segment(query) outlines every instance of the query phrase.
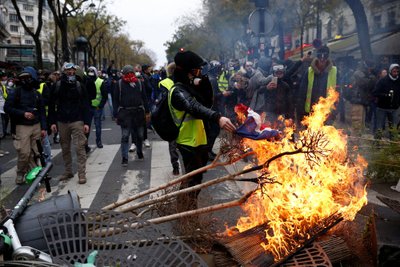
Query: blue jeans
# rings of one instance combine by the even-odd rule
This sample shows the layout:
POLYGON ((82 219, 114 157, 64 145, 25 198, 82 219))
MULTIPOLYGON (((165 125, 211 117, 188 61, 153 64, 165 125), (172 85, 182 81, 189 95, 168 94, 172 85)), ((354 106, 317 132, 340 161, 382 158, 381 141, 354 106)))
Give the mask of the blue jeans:
POLYGON ((143 138, 144 126, 141 126, 137 127, 132 125, 131 127, 122 127, 121 125, 121 136, 122 134, 121 141, 121 152, 122 158, 124 158, 128 159, 129 143, 129 138, 132 132, 134 132, 136 137, 135 144, 137 149, 136 151, 138 156, 143 156, 143 152, 142 148, 143 144, 143 138))
POLYGON ((95 126, 96 134, 96 144, 97 144, 101 143, 101 137, 102 121, 102 117, 103 109, 99 109, 92 107, 91 106, 91 111, 93 118, 95 126))
MULTIPOLYGON (((396 109, 386 109, 378 108, 377 106, 376 110, 377 130, 375 134, 375 136, 379 138, 380 136, 378 135, 382 135, 385 128, 386 122, 386 118, 390 129, 397 129, 399 123, 400 109, 400 108, 396 109)), ((390 138, 393 138, 392 133, 390 133, 390 138)))
POLYGON ((111 93, 108 93, 108 99, 107 101, 109 108, 111 116, 113 117, 113 113, 114 115, 113 110, 112 101, 112 97, 111 93))

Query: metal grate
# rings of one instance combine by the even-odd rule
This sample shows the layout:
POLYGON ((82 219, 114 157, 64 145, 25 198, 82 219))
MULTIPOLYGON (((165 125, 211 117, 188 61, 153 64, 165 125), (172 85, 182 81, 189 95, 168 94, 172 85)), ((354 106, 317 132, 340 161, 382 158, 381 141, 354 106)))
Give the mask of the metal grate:
POLYGON ((79 262, 85 264, 96 252, 95 266, 207 266, 205 262, 188 246, 180 240, 171 238, 161 231, 159 227, 131 215, 110 211, 101 211, 85 209, 74 209, 39 215, 39 221, 51 255, 55 263, 71 265, 79 262))
POLYGON ((299 266, 307 267, 311 266, 326 267, 332 267, 331 261, 330 260, 321 245, 320 245, 316 242, 312 242, 312 246, 305 248, 295 256, 290 259, 281 266, 286 267, 301 267, 299 266))

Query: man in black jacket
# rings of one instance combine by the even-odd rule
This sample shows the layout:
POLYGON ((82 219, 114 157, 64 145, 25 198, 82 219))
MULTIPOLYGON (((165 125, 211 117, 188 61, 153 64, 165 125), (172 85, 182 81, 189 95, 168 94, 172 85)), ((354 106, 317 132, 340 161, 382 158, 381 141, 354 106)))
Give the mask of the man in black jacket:
MULTIPOLYGON (((391 64, 389 68, 388 75, 378 81, 372 94, 373 96, 377 97, 377 109, 376 113, 377 119, 377 131, 375 134, 375 138, 381 138, 382 136, 383 129, 385 129, 386 119, 388 120, 389 126, 390 129, 397 128, 400 120, 400 83, 399 74, 400 68, 399 64, 391 64)), ((393 138, 393 134, 390 132, 390 138, 393 138)))
POLYGON ((29 168, 36 165, 34 157, 39 154, 36 143, 41 137, 46 135, 46 119, 43 101, 41 95, 37 91, 39 85, 36 71, 31 67, 27 67, 18 75, 16 85, 18 87, 11 91, 5 103, 4 109, 10 116, 12 124, 13 132, 14 146, 16 149, 18 155, 16 184, 23 184, 25 175, 29 170, 29 168), (33 150, 36 155, 31 154, 33 150))
POLYGON ((51 125, 51 129, 53 133, 59 132, 60 136, 60 142, 65 169, 64 173, 59 180, 66 180, 73 177, 72 167, 71 144, 71 140, 74 144, 77 156, 79 184, 86 184, 86 156, 85 145, 87 141, 85 134, 89 132, 90 119, 89 102, 86 90, 83 89, 81 83, 76 78, 76 66, 72 63, 66 63, 64 66, 64 71, 59 81, 57 81, 51 91, 49 105, 49 121, 51 125))
POLYGON ((150 116, 148 103, 145 90, 135 74, 133 66, 127 65, 122 68, 122 78, 118 81, 118 85, 113 93, 113 98, 114 116, 116 119, 117 124, 119 124, 121 128, 121 142, 122 166, 126 167, 128 163, 129 137, 133 131, 137 134, 135 139, 138 159, 142 160, 144 157, 142 148, 145 123, 150 120, 150 116))

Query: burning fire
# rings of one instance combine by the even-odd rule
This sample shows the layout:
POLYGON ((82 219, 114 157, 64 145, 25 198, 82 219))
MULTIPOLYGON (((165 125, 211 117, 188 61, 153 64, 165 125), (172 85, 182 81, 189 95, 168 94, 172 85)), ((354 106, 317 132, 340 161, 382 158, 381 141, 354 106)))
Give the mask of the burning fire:
MULTIPOLYGON (((356 214, 367 202, 365 183, 363 172, 367 165, 366 161, 359 155, 352 159, 348 156, 346 135, 332 126, 324 125, 334 104, 338 98, 338 93, 331 88, 326 99, 321 98, 319 102, 313 106, 313 110, 309 117, 305 118, 302 123, 308 129, 300 132, 298 140, 309 137, 312 133, 320 133, 325 139, 323 151, 318 159, 310 161, 304 153, 300 153, 284 156, 272 161, 268 168, 262 170, 275 182, 263 184, 249 199, 243 208, 247 215, 238 220, 236 228, 241 232, 262 224, 266 224, 265 237, 266 241, 261 244, 264 249, 273 255, 276 261, 283 258, 295 249, 301 246, 304 241, 310 238, 310 229, 321 225, 324 220, 334 214, 340 214, 344 220, 353 220, 356 214)), ((247 148, 251 148, 256 154, 259 164, 280 153, 296 150, 301 144, 291 141, 293 128, 286 128, 284 138, 278 142, 243 139, 243 145, 247 148)))

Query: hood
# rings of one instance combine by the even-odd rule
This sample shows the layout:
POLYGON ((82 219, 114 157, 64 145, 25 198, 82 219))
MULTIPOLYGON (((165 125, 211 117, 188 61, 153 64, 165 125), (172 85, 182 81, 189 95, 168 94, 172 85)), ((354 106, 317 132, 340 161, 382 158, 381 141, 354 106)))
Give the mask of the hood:
POLYGON ((90 66, 88 69, 87 74, 88 77, 93 77, 97 78, 98 77, 97 74, 98 73, 96 68, 94 66, 90 66), (93 72, 94 72, 94 76, 92 76, 88 73, 93 72))
POLYGON ((33 80, 38 81, 38 77, 37 72, 33 67, 32 67, 29 66, 25 67, 21 73, 29 73, 31 76, 33 80))

